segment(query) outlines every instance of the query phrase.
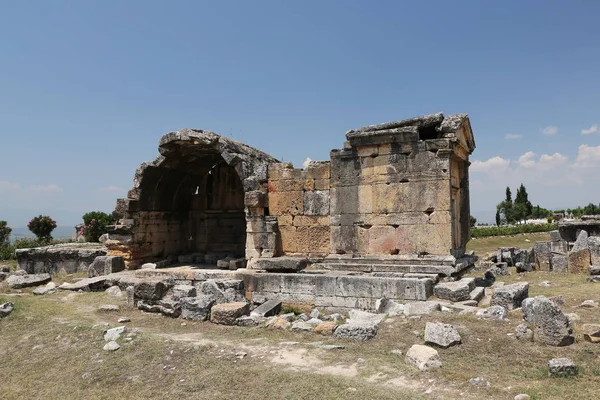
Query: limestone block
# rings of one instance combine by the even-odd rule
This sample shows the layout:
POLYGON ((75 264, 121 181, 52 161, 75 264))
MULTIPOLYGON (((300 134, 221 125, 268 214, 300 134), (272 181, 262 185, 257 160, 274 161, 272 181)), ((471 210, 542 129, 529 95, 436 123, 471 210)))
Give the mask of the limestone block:
POLYGON ((330 179, 315 179, 314 182, 314 190, 329 190, 330 188, 330 179))
POLYGON ((235 325, 235 320, 240 317, 249 314, 249 304, 245 302, 236 302, 232 303, 228 303, 218 304, 212 307, 211 310, 210 321, 213 323, 225 325, 235 325))
POLYGON ((277 216, 278 225, 279 227, 284 226, 288 226, 293 224, 293 218, 295 218, 291 215, 280 215, 282 216, 277 216))
POLYGON ((455 345, 461 344, 461 337, 457 329, 453 325, 441 323, 427 322, 426 324, 424 338, 426 344, 433 344, 445 348, 455 345))
POLYGON ((279 228, 281 240, 281 244, 283 253, 295 253, 299 252, 299 249, 297 237, 297 228, 293 226, 280 226, 279 228))
POLYGON ((293 191, 291 192, 273 192, 269 193, 269 209, 271 214, 276 216, 288 214, 291 215, 296 215, 303 214, 304 210, 304 191, 293 191))
POLYGON ((379 146, 377 145, 369 145, 365 146, 361 146, 356 148, 358 156, 361 157, 370 157, 377 156, 379 153, 379 146))
POLYGON ((328 216, 330 212, 330 196, 329 191, 309 191, 304 193, 304 197, 303 201, 304 207, 304 215, 313 215, 328 216))
POLYGON ((578 374, 578 368, 576 364, 572 360, 568 358, 553 358, 548 362, 549 376, 573 376, 578 374))
POLYGON ((578 251, 573 250, 569 253, 568 258, 568 271, 572 273, 588 273, 591 265, 591 260, 590 253, 589 249, 586 248, 578 251))
POLYGON ((354 214, 359 212, 359 196, 357 187, 332 187, 330 191, 331 214, 354 214))
POLYGON ((550 271, 551 254, 549 242, 538 242, 533 245, 534 257, 535 269, 541 271, 550 271))
POLYGON ((281 305, 282 305, 281 301, 277 300, 278 299, 274 299, 266 302, 262 304, 258 307, 253 310, 250 315, 253 316, 267 317, 279 314, 281 310, 281 305))
POLYGON ((302 226, 297 228, 296 232, 297 248, 298 252, 330 253, 330 228, 327 226, 302 226))
POLYGON ((303 186, 303 190, 306 191, 311 191, 315 190, 315 181, 312 179, 306 179, 304 182, 303 186))
POLYGON ((554 272, 568 272, 568 257, 566 254, 562 254, 552 253, 551 264, 553 273, 554 272))
POLYGON ((283 179, 281 180, 269 181, 268 190, 269 188, 269 193, 278 192, 300 191, 305 190, 305 180, 295 179, 283 179))
POLYGON ((326 161, 324 162, 311 162, 306 170, 306 177, 310 179, 320 179, 329 180, 330 176, 330 163, 326 161))
POLYGON ((461 301, 470 300, 470 295, 471 291, 475 288, 475 283, 473 279, 466 278, 454 282, 438 283, 434 288, 434 292, 435 296, 441 299, 449 300, 454 302, 461 301))
POLYGON ((442 363, 437 350, 427 346, 415 344, 408 351, 406 355, 405 362, 410 365, 416 366, 419 370, 424 371, 430 370, 437 369, 441 368, 442 363))
POLYGON ((584 337, 585 340, 594 343, 600 343, 600 325, 598 324, 585 324, 582 326, 582 330, 584 337))
POLYGON ((302 226, 329 226, 330 222, 330 216, 313 216, 299 215, 294 217, 293 216, 293 220, 292 224, 297 227, 302 226))
POLYGON ((600 263, 600 237, 596 236, 592 236, 588 238, 588 247, 590 252, 591 260, 591 264, 594 265, 599 265, 600 263))
POLYGON ((491 301, 491 305, 500 305, 510 310, 521 307, 523 300, 528 297, 529 284, 526 282, 521 282, 502 286, 494 290, 491 301))

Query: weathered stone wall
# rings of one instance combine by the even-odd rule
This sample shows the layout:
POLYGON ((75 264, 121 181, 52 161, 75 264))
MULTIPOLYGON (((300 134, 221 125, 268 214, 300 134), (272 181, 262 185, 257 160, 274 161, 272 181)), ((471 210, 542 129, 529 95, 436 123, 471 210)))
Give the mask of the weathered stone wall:
POLYGON ((450 162, 448 153, 427 150, 425 142, 404 146, 396 144, 381 144, 366 146, 358 146, 331 153, 332 170, 331 189, 332 204, 331 209, 332 226, 331 230, 332 252, 340 254, 368 255, 383 254, 449 254, 452 244, 451 239, 450 162))
POLYGON ((295 255, 322 256, 330 253, 330 171, 329 162, 311 162, 306 169, 294 169, 291 163, 272 164, 269 168, 268 179, 268 210, 270 215, 277 218, 279 233, 278 246, 284 255, 295 255))
POLYGON ((53 274, 58 273, 72 274, 78 272, 87 272, 90 265, 94 261, 96 257, 106 255, 107 251, 105 247, 98 243, 70 243, 33 248, 16 250, 18 269, 23 270, 30 274, 45 273, 53 274))

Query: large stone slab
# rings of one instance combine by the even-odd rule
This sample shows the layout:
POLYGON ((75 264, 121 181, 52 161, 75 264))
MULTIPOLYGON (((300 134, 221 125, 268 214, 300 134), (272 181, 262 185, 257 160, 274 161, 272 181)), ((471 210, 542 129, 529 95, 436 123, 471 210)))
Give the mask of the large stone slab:
POLYGON ((441 368, 442 363, 437 350, 427 346, 415 344, 408 351, 405 358, 405 362, 410 365, 416 366, 419 370, 424 371, 432 370, 441 368))
POLYGON ((213 323, 225 325, 236 325, 236 319, 242 316, 249 314, 249 304, 245 302, 235 302, 233 303, 228 303, 218 304, 212 307, 211 311, 210 320, 213 323))
POLYGON ((297 272, 307 267, 308 260, 303 258, 287 257, 275 257, 273 258, 260 258, 255 261, 251 268, 254 269, 260 269, 265 270, 271 272, 297 272))
POLYGON ((184 319, 200 321, 204 321, 207 320, 210 314, 211 307, 212 307, 215 301, 214 297, 207 295, 201 295, 197 297, 184 297, 180 299, 181 313, 181 317, 184 319))
POLYGON ((354 321, 341 325, 336 328, 334 332, 334 336, 339 339, 349 339, 353 340, 364 341, 372 339, 376 336, 378 328, 376 324, 372 322, 366 321, 354 321))
POLYGON ((524 299, 528 297, 529 282, 522 282, 508 285, 505 285, 495 289, 492 295, 491 305, 499 305, 510 310, 521 307, 521 304, 524 299))
POLYGON ((556 304, 544 296, 536 296, 532 302, 524 307, 524 317, 527 321, 533 321, 534 327, 534 341, 552 346, 566 346, 572 344, 574 341, 573 331, 568 318, 556 304))
POLYGON ((279 314, 281 310, 282 302, 276 299, 272 299, 262 304, 253 310, 251 313, 252 316, 267 317, 279 314))
POLYGON ((455 302, 469 300, 471 291, 475 288, 475 283, 474 279, 469 278, 465 278, 454 282, 438 283, 434 288, 434 295, 438 298, 455 302))
POLYGON ((171 286, 165 281, 161 279, 142 279, 134 285, 134 291, 136 298, 144 300, 158 300, 162 298, 166 293, 171 286))
POLYGON ((443 348, 447 348, 461 343, 461 337, 457 329, 453 325, 434 322, 426 322, 424 339, 427 344, 432 344, 443 348))
POLYGON ((588 273, 591 265, 591 258, 590 251, 588 247, 588 234, 585 230, 581 230, 574 244, 572 249, 569 253, 568 258, 568 268, 569 272, 574 273, 588 273))
POLYGON ((550 242, 538 242, 533 245, 534 259, 535 269, 542 271, 551 271, 551 249, 550 242))
POLYGON ((14 275, 9 276, 6 280, 7 283, 10 288, 17 289, 29 287, 39 286, 43 284, 48 283, 52 279, 50 273, 42 273, 40 274, 14 275))
POLYGON ((107 252, 106 248, 99 243, 67 243, 62 244, 33 248, 16 250, 18 268, 31 274, 36 273, 47 273, 54 274, 60 272, 70 274, 78 272, 87 272, 89 266, 97 256, 105 256, 107 252))

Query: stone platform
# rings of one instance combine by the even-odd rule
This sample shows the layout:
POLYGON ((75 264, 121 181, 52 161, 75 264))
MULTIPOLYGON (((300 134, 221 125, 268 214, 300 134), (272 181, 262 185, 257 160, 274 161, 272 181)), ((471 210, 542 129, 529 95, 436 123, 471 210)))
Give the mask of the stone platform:
POLYGON ((433 294, 433 287, 437 280, 437 275, 433 274, 371 273, 363 273, 348 271, 311 270, 293 273, 277 273, 246 269, 232 271, 215 269, 214 265, 196 264, 156 269, 143 269, 134 271, 136 278, 158 278, 173 279, 176 284, 196 285, 208 279, 232 279, 243 280, 246 298, 257 303, 263 303, 272 299, 280 300, 286 303, 305 304, 326 309, 348 309, 353 308, 373 310, 378 299, 385 298, 400 301, 424 301, 433 294))

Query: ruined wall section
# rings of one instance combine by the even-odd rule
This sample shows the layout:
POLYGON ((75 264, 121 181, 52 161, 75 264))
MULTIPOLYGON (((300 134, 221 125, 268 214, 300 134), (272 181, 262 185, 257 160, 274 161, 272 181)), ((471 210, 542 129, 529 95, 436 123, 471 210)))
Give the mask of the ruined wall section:
POLYGON ((414 140, 403 143, 387 143, 351 146, 331 153, 331 220, 332 253, 366 257, 371 255, 420 254, 436 254, 447 255, 452 245, 449 177, 450 173, 449 152, 437 143, 418 142, 414 140))
POLYGON ((268 174, 268 211, 270 215, 276 217, 279 231, 278 244, 281 254, 288 255, 311 257, 320 257, 330 254, 330 162, 311 162, 306 169, 294 169, 291 163, 270 164, 268 174))

